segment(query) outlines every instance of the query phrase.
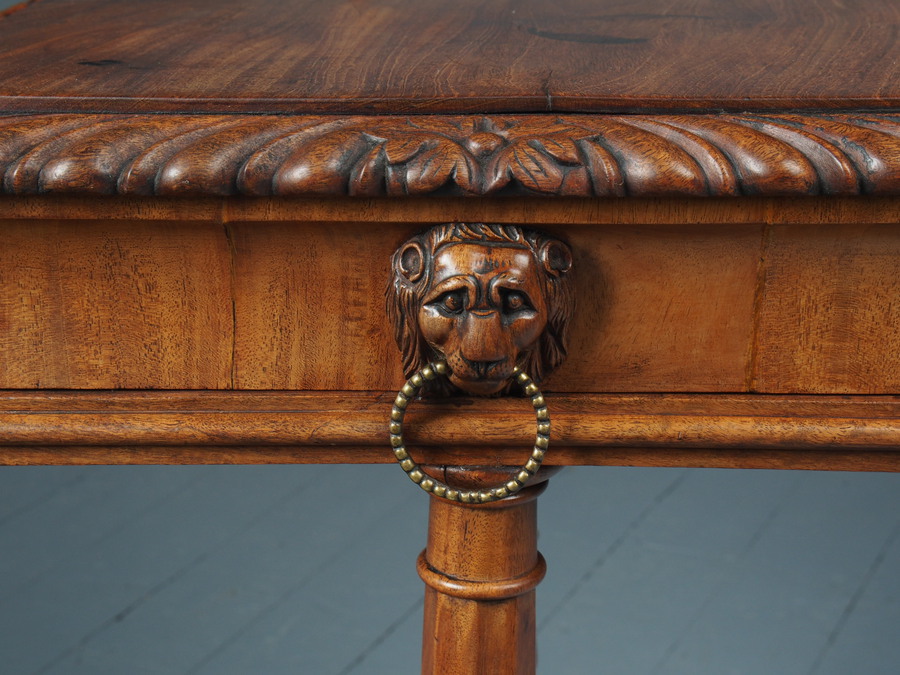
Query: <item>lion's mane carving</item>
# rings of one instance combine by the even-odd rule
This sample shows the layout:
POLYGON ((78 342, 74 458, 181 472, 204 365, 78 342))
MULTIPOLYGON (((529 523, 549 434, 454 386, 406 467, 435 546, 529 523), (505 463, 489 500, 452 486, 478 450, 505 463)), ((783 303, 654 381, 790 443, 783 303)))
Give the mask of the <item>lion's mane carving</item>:
MULTIPOLYGON (((498 250, 528 251, 534 260, 528 264, 531 288, 537 288, 542 297, 533 302, 532 315, 540 313, 545 322, 539 335, 511 358, 538 382, 566 359, 569 325, 574 306, 571 251, 566 244, 541 232, 511 225, 471 223, 451 223, 436 226, 411 238, 398 248, 392 259, 392 275, 386 291, 386 309, 393 326, 395 339, 401 352, 404 373, 407 378, 436 358, 446 358, 451 365, 461 363, 459 355, 443 353, 426 339, 421 325, 422 309, 435 283, 435 256, 449 245, 466 243, 469 254, 483 250, 486 257, 498 250)), ((459 389, 441 378, 432 384, 431 393, 459 393, 459 389)), ((501 321, 495 321, 492 329, 478 329, 502 331, 501 321)), ((505 385, 500 393, 508 391, 514 383, 510 380, 505 385)))

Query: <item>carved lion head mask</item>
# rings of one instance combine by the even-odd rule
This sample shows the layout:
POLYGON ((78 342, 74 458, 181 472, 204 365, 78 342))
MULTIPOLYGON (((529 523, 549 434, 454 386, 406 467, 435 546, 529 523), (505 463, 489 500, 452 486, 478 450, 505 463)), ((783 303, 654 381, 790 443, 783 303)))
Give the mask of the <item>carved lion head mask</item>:
POLYGON ((439 225, 406 241, 394 254, 392 262, 393 276, 387 290, 387 311, 392 320, 397 344, 402 352, 404 373, 408 377, 436 358, 444 358, 452 371, 448 392, 457 389, 480 396, 501 393, 509 388, 513 369, 517 364, 538 381, 562 362, 566 354, 568 327, 574 304, 571 275, 572 257, 569 247, 558 239, 516 226, 454 223, 439 225))

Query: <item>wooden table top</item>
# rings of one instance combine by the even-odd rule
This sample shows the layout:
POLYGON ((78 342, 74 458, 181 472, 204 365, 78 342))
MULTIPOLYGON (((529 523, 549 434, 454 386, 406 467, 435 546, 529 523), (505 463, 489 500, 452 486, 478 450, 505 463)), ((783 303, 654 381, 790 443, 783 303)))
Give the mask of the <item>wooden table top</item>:
POLYGON ((900 41, 894 39, 900 8, 895 0, 875 0, 845 5, 837 0, 700 0, 679 13, 653 0, 596 4, 584 0, 439 2, 266 0, 249 4, 236 0, 118 2, 111 0, 37 0, 0 15, 0 192, 11 194, 78 193, 133 195, 299 196, 318 195, 532 195, 570 197, 893 195, 900 193, 900 41))
POLYGON ((0 111, 339 113, 444 113, 716 111, 850 109, 886 109, 900 104, 900 42, 896 36, 900 6, 895 0, 730 0, 699 0, 679 7, 654 0, 611 0, 600 4, 582 0, 461 0, 456 2, 377 0, 261 0, 251 3, 240 0, 157 0, 149 2, 38 0, 0 16, 0 111))

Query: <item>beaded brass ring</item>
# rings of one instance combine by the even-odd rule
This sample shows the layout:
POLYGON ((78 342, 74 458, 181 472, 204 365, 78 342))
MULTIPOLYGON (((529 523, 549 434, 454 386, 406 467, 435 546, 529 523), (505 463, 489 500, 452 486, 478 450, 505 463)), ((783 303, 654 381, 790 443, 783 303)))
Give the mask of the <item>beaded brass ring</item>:
POLYGON ((397 461, 413 482, 427 492, 448 500, 466 503, 486 503, 499 500, 514 494, 523 488, 540 468, 549 445, 550 433, 550 417, 543 396, 530 376, 517 367, 513 371, 517 381, 530 398, 537 420, 537 433, 534 447, 529 459, 507 482, 491 488, 480 490, 460 490, 452 488, 446 484, 425 474, 407 451, 403 437, 403 419, 408 405, 425 383, 435 379, 440 375, 447 375, 451 372, 445 361, 437 361, 429 364, 411 376, 398 394, 392 406, 390 426, 390 442, 397 461))

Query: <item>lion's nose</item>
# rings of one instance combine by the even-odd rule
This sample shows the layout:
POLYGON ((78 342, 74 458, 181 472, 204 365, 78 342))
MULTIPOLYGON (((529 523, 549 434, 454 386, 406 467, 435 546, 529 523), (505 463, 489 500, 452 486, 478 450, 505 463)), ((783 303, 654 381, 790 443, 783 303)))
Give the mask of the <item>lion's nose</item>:
POLYGON ((463 325, 460 346, 461 356, 466 360, 467 364, 478 364, 479 374, 486 373, 498 363, 506 359, 509 351, 508 336, 504 333, 498 312, 490 312, 483 314, 469 313, 463 325))

